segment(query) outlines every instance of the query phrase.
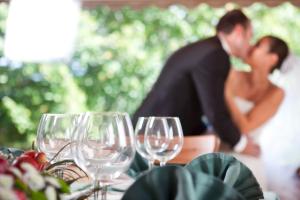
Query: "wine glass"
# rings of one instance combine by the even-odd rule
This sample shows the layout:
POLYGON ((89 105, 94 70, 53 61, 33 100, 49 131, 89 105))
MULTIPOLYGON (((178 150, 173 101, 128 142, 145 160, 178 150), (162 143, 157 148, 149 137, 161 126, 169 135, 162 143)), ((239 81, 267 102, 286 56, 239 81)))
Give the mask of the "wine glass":
POLYGON ((37 146, 38 150, 45 153, 48 160, 53 161, 59 161, 65 159, 70 159, 71 157, 70 147, 68 146, 71 141, 71 136, 73 132, 77 122, 76 120, 78 116, 77 114, 57 114, 47 113, 42 115, 39 125, 37 133, 37 146), (61 152, 58 154, 59 150, 61 152))
POLYGON ((144 158, 148 160, 148 167, 150 171, 152 169, 154 165, 154 161, 155 161, 151 155, 150 155, 146 149, 145 138, 146 127, 149 120, 149 117, 139 117, 136 125, 135 132, 136 149, 139 154, 144 158))
POLYGON ((145 137, 146 149, 151 156, 155 159, 160 160, 160 166, 164 166, 168 160, 172 159, 177 155, 178 155, 182 148, 183 144, 183 137, 182 128, 178 117, 150 117, 147 124, 145 137))
MULTIPOLYGON (((106 200, 106 191, 107 185, 111 183, 114 179, 118 177, 129 168, 130 165, 134 158, 135 152, 134 139, 132 127, 131 123, 127 114, 115 113, 86 113, 82 118, 79 125, 74 133, 77 141, 74 146, 75 154, 75 162, 90 175, 94 182, 94 188, 102 187, 102 193, 101 198, 106 200)), ((95 191, 94 199, 98 199, 98 193, 95 191)))

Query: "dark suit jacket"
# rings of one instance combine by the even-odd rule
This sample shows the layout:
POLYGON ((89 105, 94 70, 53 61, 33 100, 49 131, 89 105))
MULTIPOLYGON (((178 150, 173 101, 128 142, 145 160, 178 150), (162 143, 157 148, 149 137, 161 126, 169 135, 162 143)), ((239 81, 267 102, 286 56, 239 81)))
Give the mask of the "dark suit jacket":
POLYGON ((176 51, 167 61, 157 81, 150 92, 133 117, 133 122, 135 125, 139 116, 179 116, 182 125, 183 131, 185 135, 200 134, 204 132, 206 128, 201 119, 204 114, 222 140, 234 146, 239 140, 241 134, 233 122, 224 100, 224 86, 230 67, 229 55, 224 50, 218 37, 213 37, 190 44, 176 51))

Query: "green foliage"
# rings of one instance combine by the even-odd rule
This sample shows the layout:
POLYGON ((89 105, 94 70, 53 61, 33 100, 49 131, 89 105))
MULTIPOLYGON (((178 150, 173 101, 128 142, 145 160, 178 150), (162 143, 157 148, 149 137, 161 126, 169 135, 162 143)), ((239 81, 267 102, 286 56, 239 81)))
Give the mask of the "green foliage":
POLYGON ((16 127, 21 134, 22 134, 27 130, 33 130, 34 125, 32 123, 30 119, 30 110, 25 107, 25 106, 21 104, 17 104, 14 100, 7 96, 6 96, 2 98, 3 106, 7 109, 8 113, 9 117, 10 116, 13 123, 16 124, 16 127))
POLYGON ((63 193, 70 193, 70 189, 68 184, 63 180, 61 179, 57 180, 59 181, 60 187, 60 192, 63 193))
MULTIPOLYGON (((133 113, 150 89, 157 77, 167 57, 176 49, 185 44, 210 36, 215 33, 214 26, 227 9, 237 7, 233 4, 227 4, 222 8, 212 8, 204 3, 192 10, 181 6, 171 6, 167 9, 162 9, 151 7, 140 10, 136 10, 126 7, 120 10, 113 11, 105 7, 100 7, 96 9, 82 11, 78 39, 74 56, 69 63, 38 64, 30 63, 10 63, 3 58, 3 44, 6 18, 8 9, 6 4, 0 4, 0 145, 29 146, 31 140, 35 138, 37 126, 42 113, 49 112, 79 112, 88 110, 101 111, 115 110, 133 113)), ((270 33, 281 37, 287 41, 293 52, 300 54, 300 40, 299 36, 300 26, 300 9, 286 3, 274 8, 269 8, 261 4, 256 3, 244 9, 246 13, 253 21, 255 39, 270 33)))

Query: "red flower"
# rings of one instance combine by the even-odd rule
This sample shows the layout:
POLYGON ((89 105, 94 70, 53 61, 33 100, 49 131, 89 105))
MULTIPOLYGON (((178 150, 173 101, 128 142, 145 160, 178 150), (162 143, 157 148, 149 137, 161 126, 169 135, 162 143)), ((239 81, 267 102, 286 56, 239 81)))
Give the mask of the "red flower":
POLYGON ((45 153, 41 152, 37 152, 33 150, 29 150, 31 151, 27 151, 24 153, 14 161, 13 165, 21 170, 20 165, 24 162, 30 163, 32 165, 39 171, 42 171, 47 163, 47 159, 45 153))
POLYGON ((28 156, 32 158, 36 158, 35 157, 37 154, 37 152, 33 150, 28 150, 30 151, 26 151, 20 156, 24 156, 24 155, 28 156))
POLYGON ((0 174, 1 174, 5 173, 8 168, 9 168, 9 164, 7 160, 2 157, 0 157, 0 174))
POLYGON ((38 164, 39 166, 39 170, 42 171, 47 163, 47 158, 45 153, 43 152, 38 152, 35 156, 34 158, 38 164))
POLYGON ((17 196, 18 200, 27 200, 25 193, 19 190, 14 190, 15 195, 17 196))
POLYGON ((32 166, 38 170, 40 169, 40 166, 39 165, 34 158, 31 157, 26 155, 23 155, 19 157, 13 162, 13 166, 17 168, 23 172, 24 172, 24 171, 21 166, 22 163, 28 163, 32 165, 32 166))

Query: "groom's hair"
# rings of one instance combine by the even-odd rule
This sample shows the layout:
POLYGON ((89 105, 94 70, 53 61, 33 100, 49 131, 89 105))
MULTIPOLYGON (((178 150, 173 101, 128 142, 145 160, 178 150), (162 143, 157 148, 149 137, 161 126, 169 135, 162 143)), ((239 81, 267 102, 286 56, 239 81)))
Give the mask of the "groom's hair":
POLYGON ((216 27, 217 33, 222 32, 226 34, 230 34, 233 30, 236 25, 240 25, 244 27, 246 29, 248 26, 250 22, 249 18, 239 9, 235 9, 228 12, 222 17, 220 19, 216 27))
POLYGON ((269 52, 272 53, 276 54, 278 56, 278 60, 276 64, 273 67, 271 71, 271 73, 276 69, 280 69, 283 62, 288 55, 289 53, 289 49, 287 43, 281 39, 277 37, 270 35, 266 35, 268 36, 265 36, 260 40, 265 39, 269 40, 269 44, 270 44, 269 48, 269 52))

